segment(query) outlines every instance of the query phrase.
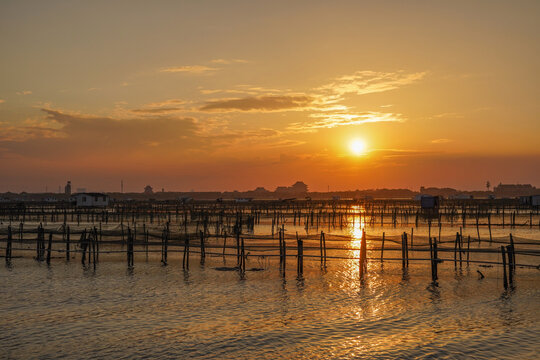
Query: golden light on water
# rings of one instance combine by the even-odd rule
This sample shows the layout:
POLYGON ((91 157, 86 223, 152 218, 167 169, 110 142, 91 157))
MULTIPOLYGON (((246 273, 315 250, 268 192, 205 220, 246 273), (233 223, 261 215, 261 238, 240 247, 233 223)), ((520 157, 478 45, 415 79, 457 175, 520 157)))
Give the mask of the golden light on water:
POLYGON ((351 235, 352 239, 351 243, 351 247, 356 250, 353 250, 351 255, 355 258, 360 258, 360 253, 362 233, 365 228, 365 224, 363 216, 365 209, 359 206, 353 206, 352 209, 354 215, 352 221, 349 222, 349 234, 351 235))

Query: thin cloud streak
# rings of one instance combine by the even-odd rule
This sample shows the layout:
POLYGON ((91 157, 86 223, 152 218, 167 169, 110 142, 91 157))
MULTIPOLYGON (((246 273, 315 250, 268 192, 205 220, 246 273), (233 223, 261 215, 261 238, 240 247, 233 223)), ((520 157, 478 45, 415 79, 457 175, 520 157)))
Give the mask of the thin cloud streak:
POLYGON ((342 126, 359 125, 368 123, 389 122, 401 122, 405 121, 401 114, 372 112, 365 112, 367 113, 355 114, 346 114, 342 113, 328 114, 312 114, 311 118, 321 118, 321 119, 313 122, 301 123, 293 123, 289 125, 288 129, 293 130, 304 130, 309 131, 319 129, 327 129, 342 126))
POLYGON ((301 110, 305 109, 313 102, 313 98, 303 95, 285 95, 281 96, 270 96, 248 97, 242 98, 224 99, 209 101, 205 104, 198 110, 205 111, 230 112, 235 111, 252 111, 271 112, 278 111, 301 110))
POLYGON ((431 140, 431 143, 436 144, 441 144, 448 143, 452 141, 451 139, 443 138, 439 138, 441 139, 437 139, 431 140))
POLYGON ((185 65, 187 66, 183 66, 169 67, 161 69, 160 72, 171 73, 183 73, 200 74, 217 71, 220 68, 216 68, 203 65, 185 65))
POLYGON ((362 95, 371 93, 375 93, 393 90, 405 85, 408 85, 418 81, 425 77, 426 72, 406 73, 402 71, 394 72, 357 71, 353 74, 339 77, 332 82, 316 89, 324 93, 329 93, 341 96, 347 94, 351 94, 362 95))
POLYGON ((211 63, 222 64, 227 65, 237 63, 248 63, 249 61, 242 59, 214 59, 210 61, 211 63))

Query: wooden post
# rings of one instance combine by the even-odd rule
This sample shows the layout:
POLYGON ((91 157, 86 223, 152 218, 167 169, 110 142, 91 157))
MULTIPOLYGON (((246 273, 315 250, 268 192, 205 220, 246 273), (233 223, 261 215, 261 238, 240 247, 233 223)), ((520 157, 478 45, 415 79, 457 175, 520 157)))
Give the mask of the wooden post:
POLYGON ((183 264, 183 269, 189 269, 189 251, 190 253, 189 244, 189 237, 186 236, 184 241, 184 245, 183 264))
POLYGON ((401 235, 401 255, 402 265, 402 269, 406 268, 405 267, 405 262, 404 247, 403 232, 401 235))
POLYGON ((508 281, 511 287, 512 285, 513 287, 514 270, 513 247, 512 245, 508 245, 506 246, 506 250, 508 261, 508 281))
POLYGON ((326 243, 325 235, 326 234, 322 233, 322 239, 323 249, 324 265, 326 267, 327 256, 326 243))
POLYGON ((508 287, 507 275, 506 268, 506 260, 505 247, 503 246, 501 246, 501 253, 503 265, 503 284, 505 289, 509 288, 508 287))
POLYGON ((408 236, 406 232, 403 233, 404 244, 405 256, 406 266, 408 269, 409 264, 408 249, 408 236))
POLYGON ((99 226, 99 238, 98 238, 96 233, 96 248, 97 254, 96 259, 98 263, 99 261, 100 244, 102 241, 102 224, 100 221, 99 226))
POLYGON ((297 273, 300 278, 303 274, 303 241, 298 237, 298 233, 296 234, 297 242, 297 273))
POLYGON ((94 270, 96 267, 96 263, 98 255, 97 256, 98 250, 98 234, 96 226, 95 228, 94 226, 92 246, 93 257, 92 262, 93 260, 93 264, 94 270))
POLYGON ((360 279, 363 279, 364 274, 367 270, 367 258, 366 260, 367 254, 367 246, 365 230, 362 230, 361 246, 360 253, 360 279))
POLYGON ((441 217, 439 214, 438 230, 438 242, 441 243, 441 232, 442 228, 441 221, 441 217))
POLYGON ((286 264, 286 241, 284 235, 283 238, 283 261, 281 269, 282 271, 282 275, 285 276, 286 264))
POLYGON ((457 251, 459 239, 459 233, 456 233, 456 236, 454 244, 454 267, 457 268, 457 251))
POLYGON ((200 254, 201 258, 200 260, 201 264, 204 264, 205 260, 205 239, 203 231, 200 231, 200 254))
POLYGON ((439 261, 438 256, 438 248, 437 241, 434 241, 433 244, 433 249, 434 267, 434 281, 438 280, 438 265, 439 261))
POLYGON ((432 281, 435 282, 436 280, 435 273, 434 256, 433 247, 433 243, 431 238, 427 239, 429 240, 430 256, 431 270, 432 281))
POLYGON ((468 235, 467 246, 467 266, 469 266, 469 262, 470 246, 470 235, 468 235))
POLYGON ((279 235, 278 233, 279 241, 279 251, 280 269, 283 263, 283 236, 282 229, 279 229, 279 235))
POLYGON ((82 251, 81 263, 84 267, 85 266, 86 258, 86 251, 88 246, 86 236, 86 228, 81 234, 80 240, 82 251))
POLYGON ((70 259, 70 228, 71 227, 67 226, 66 233, 66 260, 69 261, 70 259))
POLYGON ((226 252, 226 247, 227 237, 227 233, 228 232, 224 231, 224 235, 223 248, 223 256, 225 256, 226 252))
POLYGON ((492 243, 492 239, 491 222, 491 213, 488 213, 488 226, 489 232, 490 244, 492 243))
POLYGON ((127 245, 127 263, 128 267, 132 267, 133 265, 133 237, 131 231, 131 230, 128 226, 127 245))
POLYGON ((428 219, 428 237, 431 238, 431 219, 428 219))
POLYGON ((12 231, 11 226, 8 226, 8 236, 6 245, 5 258, 6 263, 7 263, 11 260, 12 254, 11 256, 12 250, 12 231))
POLYGON ((479 215, 477 212, 476 221, 477 234, 478 240, 479 245, 481 241, 479 229, 479 215))
POLYGON ((381 253, 381 264, 384 260, 384 250, 385 236, 385 232, 383 232, 382 236, 381 253))
POLYGON ((245 257, 244 240, 244 238, 242 238, 241 241, 241 261, 240 270, 242 274, 245 274, 246 267, 245 260, 246 260, 245 257))
POLYGON ((37 229, 36 248, 36 259, 37 261, 41 261, 42 260, 41 255, 41 233, 42 229, 41 224, 39 225, 37 229))
POLYGON ((513 270, 515 270, 515 248, 512 234, 510 232, 510 243, 512 250, 512 256, 513 260, 512 262, 513 266, 513 270))
POLYGON ((463 240, 461 234, 458 240, 458 246, 459 256, 459 260, 460 270, 462 267, 462 255, 463 251, 462 248, 462 244, 463 240))
POLYGON ((49 236, 47 250, 47 254, 46 261, 47 265, 50 265, 51 256, 52 244, 52 237, 53 235, 51 231, 49 234, 49 236))
POLYGON ((148 261, 149 249, 149 231, 147 228, 145 231, 145 237, 144 235, 145 243, 145 253, 146 261, 148 261))
POLYGON ((320 238, 320 259, 321 265, 323 262, 323 257, 324 259, 323 252, 323 239, 324 235, 323 231, 321 231, 320 238))
POLYGON ((237 261, 237 265, 239 268, 240 264, 240 232, 238 229, 236 232, 236 245, 237 261))

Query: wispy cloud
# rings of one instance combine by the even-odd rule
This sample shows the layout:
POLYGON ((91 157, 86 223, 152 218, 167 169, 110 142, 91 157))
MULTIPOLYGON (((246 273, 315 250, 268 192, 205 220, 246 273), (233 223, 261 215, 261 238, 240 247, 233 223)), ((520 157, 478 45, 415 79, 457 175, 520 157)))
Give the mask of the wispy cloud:
POLYGON ((0 122, 0 142, 21 142, 41 138, 46 139, 63 137, 63 135, 60 130, 61 124, 52 119, 27 119, 19 124, 12 124, 8 122, 0 122))
POLYGON ((427 72, 407 73, 402 71, 394 72, 357 71, 354 74, 342 76, 329 83, 318 88, 320 91, 338 95, 353 94, 361 95, 365 94, 381 92, 393 90, 405 85, 411 84, 423 78, 427 72))
POLYGON ((233 88, 227 89, 199 89, 200 93, 204 95, 209 95, 221 93, 226 94, 246 95, 254 96, 258 96, 267 95, 265 96, 277 95, 290 94, 294 92, 290 89, 284 89, 268 88, 257 86, 249 85, 241 84, 243 85, 238 85, 233 88))
POLYGON ((443 138, 439 138, 441 139, 437 139, 431 140, 431 143, 436 144, 441 144, 448 143, 452 141, 451 139, 443 138))
POLYGON ((404 119, 401 114, 391 113, 369 112, 357 114, 343 113, 337 113, 325 114, 319 113, 310 115, 311 118, 319 119, 314 121, 301 123, 302 122, 293 123, 289 125, 289 130, 311 130, 329 128, 333 128, 339 126, 359 125, 367 123, 388 122, 402 122, 404 119))
POLYGON ((17 95, 31 95, 32 93, 32 91, 28 90, 24 90, 22 91, 16 92, 17 95))
POLYGON ((266 96, 250 97, 227 99, 221 99, 205 102, 207 103, 200 108, 201 111, 215 111, 220 112, 243 111, 261 111, 265 112, 280 111, 295 110, 302 109, 309 106, 313 102, 313 98, 305 95, 284 95, 282 96, 266 96))
MULTIPOLYGON (((406 119, 400 114, 396 113, 372 111, 360 111, 344 104, 345 97, 349 95, 362 95, 393 90, 420 80, 425 76, 426 72, 407 73, 403 71, 391 72, 358 71, 350 75, 341 76, 326 84, 306 91, 299 94, 289 90, 270 89, 249 85, 240 85, 230 89, 203 89, 199 91, 204 95, 210 95, 219 93, 234 94, 245 94, 249 96, 242 97, 215 99, 207 101, 199 110, 205 112, 265 112, 288 111, 305 111, 310 113, 309 117, 314 120, 301 123, 297 122, 290 124, 289 130, 315 131, 320 129, 379 122, 401 122, 406 119)), ((390 104, 384 104, 379 108, 388 108, 394 106, 390 104)))
POLYGON ((229 65, 229 64, 240 63, 248 63, 248 61, 243 59, 215 59, 210 61, 211 63, 229 65))
POLYGON ((445 112, 447 113, 442 113, 431 116, 434 118, 463 118, 464 116, 464 114, 452 112, 445 112))
POLYGON ((200 89, 200 93, 204 95, 211 95, 220 93, 229 94, 244 94, 242 95, 250 94, 254 94, 253 92, 245 91, 246 90, 230 89, 200 89))
POLYGON ((160 72, 173 73, 183 73, 200 74, 212 72, 219 70, 219 68, 211 67, 203 65, 187 65, 185 66, 168 67, 166 68, 160 69, 160 72))
POLYGON ((74 156, 82 154, 93 155, 100 154, 106 158, 127 156, 134 151, 142 151, 146 145, 154 148, 158 145, 176 149, 180 140, 184 149, 195 146, 197 139, 190 139, 196 134, 197 126, 195 119, 177 117, 157 116, 150 118, 117 119, 113 118, 71 113, 55 109, 45 108, 41 110, 47 115, 35 123, 24 124, 23 126, 10 126, 6 124, 0 124, 0 131, 3 135, 0 139, 0 146, 12 153, 38 157, 63 154, 67 156, 74 156), (92 147, 95 151, 87 152, 92 147), (65 150, 69 148, 69 155, 65 150))
POLYGON ((145 114, 166 114, 178 112, 183 110, 182 108, 174 107, 159 107, 157 108, 145 108, 131 109, 130 111, 134 113, 145 114))
POLYGON ((150 103, 146 104, 142 107, 128 110, 129 112, 143 115, 146 114, 150 115, 155 114, 168 114, 186 111, 187 110, 183 105, 189 103, 188 101, 181 99, 168 99, 163 101, 150 103))
POLYGON ((167 99, 167 100, 156 102, 149 103, 145 106, 152 107, 159 107, 175 105, 181 105, 189 103, 189 101, 182 99, 167 99))
POLYGON ((134 109, 130 118, 124 118, 89 115, 48 108, 41 109, 46 115, 34 121, 28 121, 23 124, 13 124, 0 122, 0 147, 2 155, 8 154, 35 157, 64 155, 74 157, 82 155, 121 159, 143 154, 146 158, 154 151, 168 151, 171 156, 180 156, 180 154, 221 151, 229 148, 232 152, 240 144, 251 144, 249 146, 268 147, 283 141, 283 146, 292 146, 297 142, 288 142, 283 137, 283 132, 272 128, 239 129, 229 128, 227 121, 219 117, 199 119, 169 114, 170 109, 157 107, 152 114, 152 109, 134 109), (140 111, 145 117, 132 116, 140 111), (65 154, 66 147, 70 149, 69 154, 65 154), (88 152, 88 148, 94 148, 96 151, 88 152))

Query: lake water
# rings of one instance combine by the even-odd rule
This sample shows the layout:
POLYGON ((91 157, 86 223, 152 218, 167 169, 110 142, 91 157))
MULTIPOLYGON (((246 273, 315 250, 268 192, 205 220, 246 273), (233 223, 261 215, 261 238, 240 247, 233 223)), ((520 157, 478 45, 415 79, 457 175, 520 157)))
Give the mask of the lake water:
MULTIPOLYGON (((246 267, 264 267, 264 271, 247 271, 244 277, 234 271, 217 271, 215 267, 224 266, 224 259, 209 257, 204 266, 194 260, 189 271, 182 271, 179 255, 170 255, 170 266, 160 266, 159 259, 151 257, 148 262, 137 256, 134 270, 127 270, 124 261, 102 260, 96 270, 83 269, 78 261, 67 264, 62 260, 53 260, 50 267, 30 259, 13 259, 13 266, 0 269, 1 288, 0 294, 0 339, 2 358, 200 358, 204 359, 285 358, 464 358, 491 359, 496 358, 535 359, 540 351, 540 277, 537 269, 519 269, 515 290, 503 290, 499 268, 482 268, 486 277, 480 281, 474 266, 455 271, 453 265, 441 265, 438 286, 432 286, 428 268, 425 264, 412 264, 405 275, 399 263, 370 263, 367 277, 362 283, 358 278, 357 261, 330 261, 325 271, 317 262, 307 262, 303 279, 298 280, 291 260, 288 273, 282 278, 275 263, 250 260, 246 267)), ((230 259, 225 265, 233 266, 230 259)))
MULTIPOLYGON (((159 254, 136 254, 134 269, 127 268, 124 254, 102 254, 96 269, 81 267, 79 255, 68 264, 60 253, 55 254, 50 266, 32 259, 33 253, 15 251, 13 255, 25 255, 0 268, 0 357, 8 359, 105 358, 298 359, 415 358, 538 359, 540 350, 540 270, 518 267, 514 289, 503 290, 502 267, 477 264, 455 268, 452 260, 440 264, 438 285, 432 284, 429 263, 411 261, 408 271, 402 270, 400 262, 370 260, 365 280, 359 280, 358 260, 333 259, 323 268, 317 259, 306 260, 303 278, 297 278, 294 251, 290 252, 285 276, 280 273, 276 258, 248 256, 246 275, 233 271, 219 271, 219 267, 235 267, 235 257, 208 256, 204 265, 199 265, 199 254, 193 254, 189 271, 182 270, 181 252, 170 252, 168 266, 161 266, 159 254), (481 280, 477 271, 486 276, 481 280)), ((504 241, 511 230, 517 241, 537 241, 538 229, 525 227, 516 229, 493 229, 493 239, 504 241)), ((331 229, 336 235, 347 234, 354 238, 347 243, 328 235, 329 245, 357 247, 362 224, 357 223, 344 229, 331 229)), ((369 239, 382 235, 383 228, 368 228, 368 249, 381 245, 369 239)), ((443 228, 443 240, 451 241, 460 228, 443 228)), ((416 242, 426 241, 428 228, 421 227, 415 230, 416 242)), ((538 265, 537 257, 517 256, 517 263, 538 265)), ((385 228, 388 239, 397 239, 403 228, 385 228)), ((474 254, 474 259, 497 261, 499 254, 486 255, 474 254)), ((463 230, 465 236, 476 237, 476 228, 470 227, 463 230)), ((357 257, 357 250, 340 250, 341 255, 357 257)), ((288 225, 288 232, 302 234, 303 228, 288 225)), ((487 228, 481 228, 482 247, 486 247, 487 228)), ((426 257, 426 253, 412 251, 410 257, 426 257)), ((377 258, 377 251, 368 251, 368 257, 377 258)), ((266 225, 255 230, 268 234, 266 225)), ((452 258, 452 254, 441 253, 441 257, 452 258)))

